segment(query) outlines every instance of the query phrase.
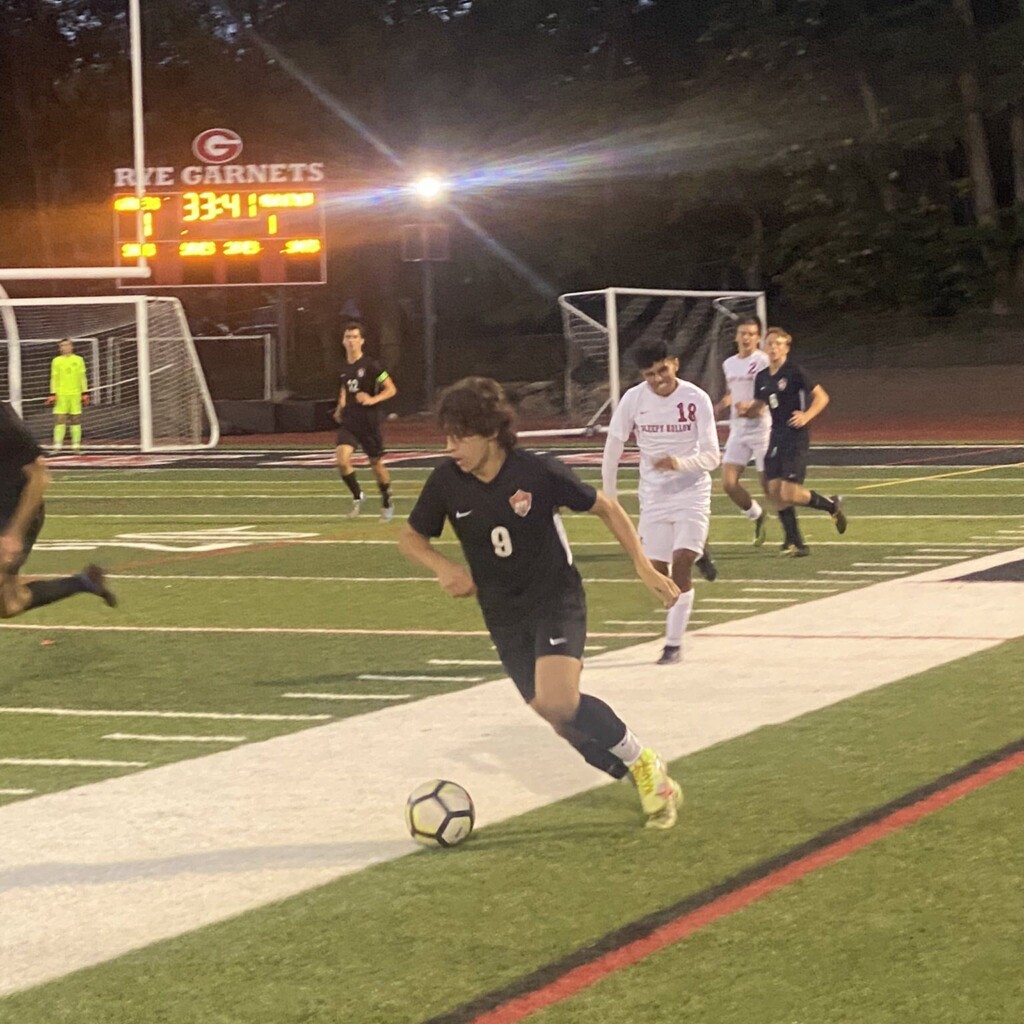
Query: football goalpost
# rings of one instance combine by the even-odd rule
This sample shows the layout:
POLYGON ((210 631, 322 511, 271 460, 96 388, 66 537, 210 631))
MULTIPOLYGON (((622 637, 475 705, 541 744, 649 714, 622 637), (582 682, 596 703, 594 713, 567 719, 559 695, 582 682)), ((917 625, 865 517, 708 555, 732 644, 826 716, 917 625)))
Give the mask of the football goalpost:
POLYGON ((630 356, 637 347, 658 341, 665 341, 670 356, 680 359, 679 376, 700 386, 716 401, 724 390, 721 362, 735 352, 735 324, 748 317, 757 317, 764 327, 767 311, 764 291, 723 292, 619 288, 564 294, 558 298, 566 347, 566 365, 564 379, 564 407, 571 426, 562 433, 593 434, 609 419, 622 393, 641 378, 630 356))
POLYGON ((52 425, 51 409, 46 404, 50 391, 50 365, 61 339, 70 338, 86 365, 91 405, 82 412, 86 447, 132 447, 144 452, 216 446, 220 437, 216 414, 181 304, 176 299, 135 296, 101 296, 97 297, 10 299, 0 297, 0 400, 8 402, 38 439, 49 438, 52 425))

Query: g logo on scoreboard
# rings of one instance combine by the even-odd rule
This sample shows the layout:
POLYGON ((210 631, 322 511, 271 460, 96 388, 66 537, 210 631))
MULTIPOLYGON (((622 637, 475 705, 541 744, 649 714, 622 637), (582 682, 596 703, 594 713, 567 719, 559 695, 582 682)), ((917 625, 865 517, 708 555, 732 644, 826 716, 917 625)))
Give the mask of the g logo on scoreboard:
POLYGON ((211 164, 225 164, 237 159, 243 148, 242 138, 235 132, 229 129, 220 128, 206 129, 195 137, 192 143, 192 150, 196 158, 204 163, 211 164))

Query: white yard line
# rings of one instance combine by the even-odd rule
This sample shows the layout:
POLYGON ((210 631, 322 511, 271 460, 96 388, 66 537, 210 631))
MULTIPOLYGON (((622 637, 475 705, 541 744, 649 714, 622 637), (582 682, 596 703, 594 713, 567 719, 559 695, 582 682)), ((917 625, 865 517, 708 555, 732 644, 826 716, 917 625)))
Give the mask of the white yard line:
POLYGON ((353 694, 319 693, 287 692, 281 695, 286 698, 299 699, 309 699, 335 701, 399 701, 411 699, 412 694, 353 694))
POLYGON ((126 741, 138 741, 158 743, 166 742, 175 743, 241 743, 246 741, 246 736, 210 735, 206 736, 116 733, 102 735, 103 740, 126 741))
MULTIPOLYGON (((125 633, 215 634, 318 635, 407 636, 489 637, 485 630, 430 630, 396 629, 289 627, 217 627, 195 626, 106 626, 61 624, 47 625, 6 621, 0 624, 0 630, 23 630, 53 632, 67 631, 125 633)), ((646 632, 590 632, 589 636, 601 638, 627 638, 642 639, 652 635, 646 632)))
POLYGON ((424 675, 376 674, 360 674, 357 678, 364 681, 427 682, 450 682, 473 683, 483 682, 483 676, 458 676, 424 675))
POLYGON ((830 589, 821 586, 813 587, 791 587, 787 586, 779 587, 748 587, 740 588, 745 592, 788 593, 812 593, 822 595, 836 592, 834 588, 830 589))
POLYGON ((4 788, 0 790, 0 796, 24 796, 33 794, 35 791, 34 789, 12 788, 4 788))
MULTIPOLYGON (((4 923, 4 956, 0 958, 0 993, 16 991, 268 904, 414 850, 403 828, 402 809, 407 792, 428 777, 456 778, 474 795, 482 827, 608 783, 571 753, 536 716, 524 712, 514 686, 500 680, 134 774, 8 804, 0 809, 0 915, 4 923), (368 773, 351 751, 378 747, 387 750, 386 770, 368 773), (359 800, 339 801, 338 792, 359 792, 359 800)), ((1022 549, 852 590, 697 631, 688 638, 684 696, 680 697, 678 666, 654 666, 661 640, 588 659, 584 685, 610 702, 639 736, 670 760, 809 712, 1024 635, 1024 601, 1009 598, 1006 583, 959 583, 957 576, 1024 558, 1022 549), (735 672, 736 664, 757 664, 757 674, 735 672)))
POLYGON ((147 767, 149 762, 139 761, 131 761, 92 759, 50 758, 0 758, 0 765, 16 766, 89 767, 147 767))
POLYGON ((483 667, 501 667, 500 660, 447 659, 441 659, 433 658, 428 660, 428 664, 439 666, 483 667))
MULTIPOLYGON (((151 519, 172 520, 237 520, 241 519, 254 521, 277 520, 301 520, 314 519, 322 522, 326 517, 324 513, 263 513, 253 514, 242 512, 236 514, 225 512, 216 513, 129 513, 117 514, 100 512, 94 513, 55 513, 46 517, 50 519, 146 520, 151 519)), ((949 520, 954 518, 958 521, 969 520, 1015 520, 1024 517, 1024 513, 1008 514, 958 514, 954 517, 948 514, 856 514, 856 520, 949 520)), ((363 514, 359 518, 379 518, 375 514, 363 514)))
POLYGON ((285 722, 321 722, 331 719, 332 715, 320 714, 223 713, 207 712, 148 710, 60 708, 10 706, 0 708, 0 715, 35 715, 61 717, 112 717, 212 720, 262 721, 285 722))
POLYGON ((891 576, 899 576, 904 574, 902 571, 862 570, 818 570, 819 574, 830 576, 880 577, 891 576))

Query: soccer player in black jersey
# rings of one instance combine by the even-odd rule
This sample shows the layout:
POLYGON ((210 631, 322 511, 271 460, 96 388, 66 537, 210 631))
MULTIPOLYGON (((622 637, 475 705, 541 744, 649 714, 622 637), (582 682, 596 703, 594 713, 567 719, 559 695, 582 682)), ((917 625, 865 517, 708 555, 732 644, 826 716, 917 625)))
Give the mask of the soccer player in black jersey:
POLYGON ((395 396, 397 389, 389 373, 374 359, 363 354, 364 338, 361 326, 352 322, 344 328, 343 340, 347 361, 341 372, 338 402, 333 417, 339 425, 337 433, 336 461, 340 475, 354 498, 349 517, 358 517, 364 498, 351 461, 354 449, 360 446, 368 458, 382 497, 381 520, 390 522, 394 513, 390 492, 390 477, 383 459, 385 452, 379 421, 379 404, 395 396))
POLYGON ((579 690, 586 630, 586 598, 558 512, 561 507, 597 515, 630 556, 640 578, 667 608, 677 600, 680 590, 672 580, 658 572, 644 554, 631 521, 619 504, 580 480, 573 471, 553 457, 517 449, 511 407, 500 384, 486 377, 469 377, 448 388, 442 397, 438 415, 451 457, 436 468, 426 482, 399 540, 404 556, 434 571, 442 588, 452 597, 476 597, 502 662, 526 702, 594 766, 617 778, 633 775, 649 828, 666 829, 674 826, 683 792, 667 773, 658 755, 640 742, 606 703, 579 690), (469 570, 441 555, 431 544, 449 521, 460 542, 469 570))
POLYGON ((96 566, 90 566, 77 576, 26 582, 20 571, 38 536, 44 521, 43 497, 50 479, 43 453, 17 416, 0 402, 0 618, 10 618, 30 609, 42 606, 82 592, 94 593, 112 607, 117 602, 106 586, 103 571, 96 566))
POLYGON ((809 449, 808 424, 825 409, 829 402, 828 393, 800 367, 788 360, 793 337, 781 327, 770 327, 766 333, 765 346, 770 365, 757 374, 754 384, 754 400, 751 404, 752 416, 767 406, 771 416, 772 425, 764 467, 768 496, 776 506, 785 537, 781 552, 798 557, 809 555, 809 549, 804 542, 793 506, 808 506, 825 511, 830 515, 839 534, 845 533, 847 521, 839 495, 826 497, 804 487, 809 449))

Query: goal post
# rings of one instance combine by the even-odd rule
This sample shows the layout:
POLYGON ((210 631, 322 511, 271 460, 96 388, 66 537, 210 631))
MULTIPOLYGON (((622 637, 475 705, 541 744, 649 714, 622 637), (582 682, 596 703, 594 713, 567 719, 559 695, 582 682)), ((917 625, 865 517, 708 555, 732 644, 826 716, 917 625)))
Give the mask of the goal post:
POLYGON ((9 402, 40 442, 49 443, 53 417, 47 402, 50 392, 50 368, 60 340, 68 337, 85 362, 91 403, 80 416, 84 448, 128 447, 145 452, 213 447, 220 441, 218 420, 182 306, 177 299, 136 296, 92 297, 0 299, 0 400, 9 402))
POLYGON ((631 357, 636 347, 658 341, 665 341, 670 356, 680 359, 680 376, 695 383, 717 400, 724 389, 721 362, 734 352, 736 323, 746 317, 757 317, 764 327, 767 311, 764 291, 715 291, 609 288, 564 294, 558 298, 566 347, 564 406, 570 425, 566 432, 593 432, 608 421, 622 393, 640 379, 631 357))

